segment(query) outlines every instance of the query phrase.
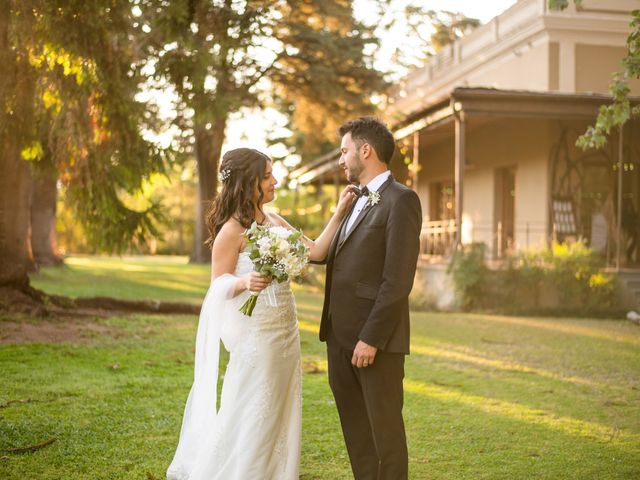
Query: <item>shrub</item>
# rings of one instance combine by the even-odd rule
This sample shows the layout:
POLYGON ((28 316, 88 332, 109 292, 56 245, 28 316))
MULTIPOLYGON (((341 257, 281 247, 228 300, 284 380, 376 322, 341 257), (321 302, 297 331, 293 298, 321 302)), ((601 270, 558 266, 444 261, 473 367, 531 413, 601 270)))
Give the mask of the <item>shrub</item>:
POLYGON ((457 302, 460 307, 465 310, 475 309, 484 307, 486 303, 486 289, 488 281, 489 271, 485 263, 486 244, 482 243, 474 243, 464 246, 456 252, 451 266, 448 272, 452 274, 456 293, 457 302))
POLYGON ((599 315, 615 314, 616 285, 614 277, 600 271, 604 261, 582 241, 569 243, 553 243, 550 248, 524 250, 507 259, 505 267, 494 271, 487 268, 484 259, 484 249, 475 244, 468 246, 458 253, 452 267, 453 278, 460 306, 464 309, 483 309, 506 313, 566 315, 599 315))
POLYGON ((615 280, 612 276, 601 273, 600 268, 604 266, 601 258, 596 254, 582 241, 570 243, 553 243, 550 248, 523 252, 522 257, 527 269, 534 269, 541 274, 542 283, 555 290, 558 297, 558 309, 578 313, 591 313, 611 309, 615 303, 615 280))

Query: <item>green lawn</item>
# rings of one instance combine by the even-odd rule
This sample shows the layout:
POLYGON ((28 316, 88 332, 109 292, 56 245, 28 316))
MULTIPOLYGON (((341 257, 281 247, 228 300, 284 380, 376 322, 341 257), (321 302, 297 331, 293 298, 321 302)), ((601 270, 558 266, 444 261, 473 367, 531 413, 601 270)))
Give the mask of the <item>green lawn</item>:
MULTIPOLYGON (((611 320, 533 318, 472 314, 414 313, 412 334, 413 354, 407 359, 405 417, 409 444, 411 479, 640 479, 640 328, 630 322, 611 320)), ((197 319, 193 316, 136 315, 76 321, 83 333, 66 342, 0 344, 0 479, 163 479, 177 440, 182 412, 192 377, 193 343, 197 319), (6 453, 7 449, 37 444, 55 438, 52 444, 33 453, 6 453)), ((34 285, 47 291, 75 296, 114 295, 126 298, 159 298, 199 302, 206 287, 209 269, 185 265, 185 259, 80 257, 69 259, 64 270, 48 269, 34 277, 34 285)), ((318 292, 296 288, 305 371, 301 479, 351 479, 334 404, 326 380, 323 345, 316 340, 321 297, 318 292)), ((48 321, 23 319, 31 329, 47 326, 48 321)), ((12 319, 0 320, 0 337, 12 319)))
POLYGON ((89 256, 82 255, 67 258, 62 268, 46 268, 31 277, 33 286, 52 294, 76 297, 108 296, 117 298, 133 300, 141 299, 152 300, 182 301, 200 303, 210 281, 210 267, 203 265, 189 265, 187 257, 177 256, 127 256, 123 257, 89 256))

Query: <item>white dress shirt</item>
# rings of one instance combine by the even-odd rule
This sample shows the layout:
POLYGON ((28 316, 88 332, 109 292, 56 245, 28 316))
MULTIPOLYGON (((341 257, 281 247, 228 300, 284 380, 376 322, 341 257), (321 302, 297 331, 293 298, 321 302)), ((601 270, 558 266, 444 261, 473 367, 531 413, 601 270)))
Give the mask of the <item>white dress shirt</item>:
MULTIPOLYGON (((346 232, 349 232, 358 216, 365 206, 368 200, 368 197, 363 195, 357 199, 355 206, 348 220, 346 228, 346 232)), ((371 180, 366 186, 370 192, 373 191, 377 191, 385 182, 389 178, 391 173, 388 169, 371 180)), ((361 184, 360 188, 365 188, 361 184)))

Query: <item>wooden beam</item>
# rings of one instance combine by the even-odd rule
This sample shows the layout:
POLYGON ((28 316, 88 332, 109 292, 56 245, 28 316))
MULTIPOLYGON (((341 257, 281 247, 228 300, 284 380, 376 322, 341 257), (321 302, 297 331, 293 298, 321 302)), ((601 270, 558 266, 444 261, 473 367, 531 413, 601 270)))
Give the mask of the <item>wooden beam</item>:
POLYGON ((420 132, 416 131, 413 135, 413 148, 412 167, 410 172, 411 176, 411 187, 417 194, 418 188, 419 159, 420 141, 420 132))
POLYGON ((466 153, 465 149, 466 143, 466 126, 465 113, 462 111, 457 111, 455 115, 455 171, 454 175, 455 187, 455 214, 457 226, 455 249, 459 248, 462 243, 461 239, 462 227, 463 201, 463 192, 464 170, 466 162, 466 153))
POLYGON ((453 115, 453 111, 451 105, 447 105, 442 108, 436 110, 401 128, 394 130, 394 137, 398 140, 405 138, 414 133, 425 128, 435 125, 449 118, 453 115))
MULTIPOLYGON (((455 110, 464 110, 468 116, 475 116, 523 118, 565 118, 570 119, 593 118, 597 116, 600 105, 612 103, 613 99, 609 95, 595 94, 573 94, 500 90, 481 88, 456 88, 451 95, 452 103, 459 103, 460 107, 455 110)), ((630 97, 630 102, 634 105, 640 104, 640 97, 630 97)))
POLYGON ((618 202, 617 209, 616 255, 616 272, 619 272, 620 268, 621 245, 622 237, 621 227, 622 219, 622 206, 623 196, 622 192, 623 186, 623 173, 624 165, 623 138, 624 124, 619 127, 618 152, 618 193, 617 198, 618 202))

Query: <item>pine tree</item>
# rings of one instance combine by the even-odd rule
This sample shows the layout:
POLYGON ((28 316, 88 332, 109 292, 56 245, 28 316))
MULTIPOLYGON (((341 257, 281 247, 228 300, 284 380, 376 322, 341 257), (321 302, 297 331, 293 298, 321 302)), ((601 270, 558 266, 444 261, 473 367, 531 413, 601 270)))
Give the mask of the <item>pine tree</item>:
POLYGON ((36 171, 53 167, 66 188, 71 205, 93 243, 106 251, 116 251, 128 246, 133 238, 141 239, 155 231, 154 223, 162 217, 157 204, 139 212, 128 207, 122 197, 137 191, 145 179, 164 168, 164 152, 142 138, 141 132, 153 119, 152 111, 135 100, 141 78, 139 61, 141 56, 136 40, 140 36, 134 25, 129 2, 113 0, 106 1, 54 0, 48 2, 5 0, 0 11, 0 58, 4 71, 0 81, 0 139, 6 147, 0 153, 0 209, 2 216, 0 227, 0 285, 28 289, 27 271, 32 263, 29 235, 31 199, 30 166, 36 171))
POLYGON ((169 3, 152 0, 144 0, 140 2, 141 18, 149 32, 149 48, 154 58, 149 60, 158 81, 166 80, 173 87, 179 98, 177 122, 185 137, 184 153, 197 159, 199 182, 198 208, 192 261, 203 262, 210 260, 204 244, 206 236, 203 219, 203 207, 214 197, 217 187, 217 169, 229 117, 244 107, 256 107, 271 103, 288 109, 294 120, 294 126, 307 133, 310 145, 321 142, 320 138, 333 135, 338 122, 366 108, 369 94, 382 86, 380 75, 374 71, 363 51, 366 44, 374 41, 369 31, 353 19, 350 0, 255 0, 244 2, 225 0, 177 0, 169 3))

